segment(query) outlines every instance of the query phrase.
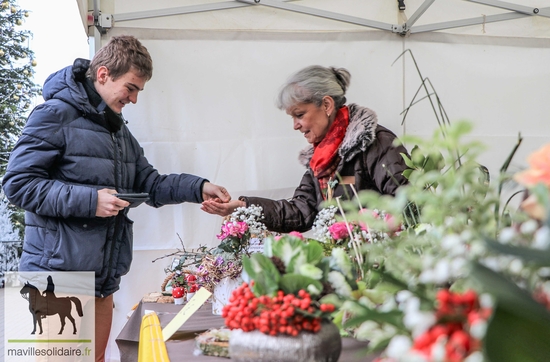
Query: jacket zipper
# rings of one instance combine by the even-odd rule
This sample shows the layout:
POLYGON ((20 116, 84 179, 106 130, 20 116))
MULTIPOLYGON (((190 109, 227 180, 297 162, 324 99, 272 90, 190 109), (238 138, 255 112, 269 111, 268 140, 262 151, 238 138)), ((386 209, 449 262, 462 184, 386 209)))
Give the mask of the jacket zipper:
MULTIPOLYGON (((114 219, 115 225, 114 223, 113 237, 112 237, 109 260, 107 267, 107 276, 105 280, 104 285, 108 283, 112 273, 112 269, 113 255, 115 250, 116 242, 115 238, 118 232, 119 223, 118 221, 119 215, 117 214, 114 219)), ((110 133, 113 142, 114 148, 114 171, 115 189, 118 193, 118 188, 119 184, 117 168, 118 162, 118 144, 114 133, 110 133)))

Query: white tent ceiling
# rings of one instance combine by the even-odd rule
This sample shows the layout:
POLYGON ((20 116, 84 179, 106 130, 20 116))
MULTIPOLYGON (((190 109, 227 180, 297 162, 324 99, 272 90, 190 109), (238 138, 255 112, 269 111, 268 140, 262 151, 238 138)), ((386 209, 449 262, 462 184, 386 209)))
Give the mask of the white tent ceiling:
POLYGON ((91 10, 96 19, 96 25, 106 30, 110 27, 143 27, 149 29, 256 30, 271 31, 354 31, 369 29, 374 29, 406 35, 432 31, 442 31, 460 34, 478 34, 498 36, 529 37, 548 37, 550 28, 550 6, 539 0, 522 0, 521 3, 495 0, 403 0, 399 1, 377 0, 305 0, 299 1, 277 0, 246 0, 224 1, 208 0, 166 1, 154 1, 78 0, 84 25, 88 24, 87 10, 91 10), (488 27, 487 23, 506 23, 488 27), (321 18, 304 20, 304 16, 321 18), (405 5, 405 10, 399 10, 399 4, 405 5), (195 13, 193 17, 186 16, 195 13), (226 11, 220 14, 221 9, 226 11), (237 13, 234 9, 240 9, 237 13))

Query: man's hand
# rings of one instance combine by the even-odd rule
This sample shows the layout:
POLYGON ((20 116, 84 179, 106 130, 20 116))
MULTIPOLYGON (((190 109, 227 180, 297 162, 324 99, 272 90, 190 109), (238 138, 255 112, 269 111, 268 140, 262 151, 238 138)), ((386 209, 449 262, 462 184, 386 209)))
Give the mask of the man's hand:
POLYGON ((203 201, 212 200, 217 200, 220 202, 226 203, 231 200, 231 196, 224 187, 218 186, 213 184, 209 182, 204 182, 202 192, 203 201))
POLYGON ((213 199, 211 200, 207 200, 202 203, 201 210, 202 210, 208 213, 223 216, 229 215, 233 212, 239 207, 246 207, 246 202, 239 200, 235 200, 223 203, 218 200, 213 199))
POLYGON ((96 217, 108 217, 115 216, 122 210, 130 205, 130 203, 126 201, 120 199, 113 195, 118 191, 111 189, 102 189, 98 191, 98 199, 96 213, 96 217))

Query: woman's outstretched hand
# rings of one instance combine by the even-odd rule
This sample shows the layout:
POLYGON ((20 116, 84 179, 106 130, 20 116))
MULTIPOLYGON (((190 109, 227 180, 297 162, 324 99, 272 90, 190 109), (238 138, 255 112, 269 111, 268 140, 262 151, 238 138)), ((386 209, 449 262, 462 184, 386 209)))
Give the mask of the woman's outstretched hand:
POLYGON ((239 200, 232 200, 228 202, 222 202, 218 199, 209 199, 202 202, 201 210, 202 210, 208 213, 223 216, 229 215, 239 207, 246 207, 246 202, 239 200))

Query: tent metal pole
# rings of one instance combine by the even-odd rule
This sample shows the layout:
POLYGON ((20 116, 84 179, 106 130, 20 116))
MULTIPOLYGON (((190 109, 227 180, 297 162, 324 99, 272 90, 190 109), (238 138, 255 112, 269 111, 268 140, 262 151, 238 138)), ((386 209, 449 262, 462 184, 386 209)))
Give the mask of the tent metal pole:
POLYGON ((467 0, 467 1, 481 4, 508 10, 514 11, 528 15, 538 15, 539 9, 511 3, 506 2, 497 0, 467 0))
POLYGON ((232 1, 225 1, 223 2, 219 2, 207 4, 184 6, 164 9, 150 10, 138 12, 124 13, 114 14, 113 17, 116 22, 150 18, 175 15, 221 10, 251 6, 232 1))
POLYGON ((486 23, 502 21, 515 19, 522 18, 528 16, 528 15, 517 13, 507 13, 505 14, 497 14, 483 17, 479 17, 446 22, 430 24, 419 26, 414 27, 410 29, 409 33, 417 33, 433 31, 442 30, 453 28, 460 27, 475 25, 486 23))
POLYGON ((346 15, 298 5, 286 3, 276 0, 236 0, 236 1, 253 5, 263 5, 281 9, 325 18, 354 24, 388 31, 397 32, 401 32, 401 27, 396 25, 346 15))
POLYGON ((413 25, 424 13, 435 1, 436 0, 426 0, 413 14, 406 22, 406 28, 410 29, 413 25))

